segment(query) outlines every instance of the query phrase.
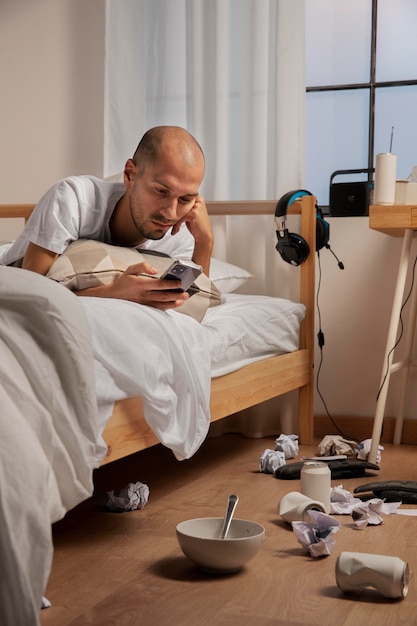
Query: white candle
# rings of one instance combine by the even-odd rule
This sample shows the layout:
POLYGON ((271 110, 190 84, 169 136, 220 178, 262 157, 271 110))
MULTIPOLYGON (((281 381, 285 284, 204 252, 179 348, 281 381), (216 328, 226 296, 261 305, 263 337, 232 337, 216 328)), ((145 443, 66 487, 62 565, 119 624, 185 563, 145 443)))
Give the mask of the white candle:
POLYGON ((376 156, 375 178, 374 195, 374 204, 379 205, 393 205, 395 202, 396 176, 397 162, 397 155, 390 153, 381 153, 376 156))

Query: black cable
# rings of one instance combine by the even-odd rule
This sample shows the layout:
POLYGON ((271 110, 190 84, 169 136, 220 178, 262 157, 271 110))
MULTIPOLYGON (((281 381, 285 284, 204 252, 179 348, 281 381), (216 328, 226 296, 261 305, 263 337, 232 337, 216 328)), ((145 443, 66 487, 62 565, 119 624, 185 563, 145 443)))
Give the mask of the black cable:
POLYGON ((318 341, 318 345, 320 349, 320 360, 316 375, 316 390, 321 400, 327 416, 334 427, 341 436, 346 439, 357 442, 357 439, 349 436, 342 432, 335 422, 329 411, 326 403, 319 387, 319 378, 321 369, 323 362, 323 349, 325 342, 324 334, 321 327, 321 313, 319 303, 319 296, 321 285, 322 273, 320 255, 319 251, 317 251, 318 263, 318 282, 316 296, 316 305, 318 317, 318 324, 319 328, 317 336, 318 341))
POLYGON ((409 300, 412 293, 414 287, 415 277, 415 272, 417 261, 417 255, 413 264, 411 282, 409 291, 400 309, 399 324, 400 328, 396 342, 393 346, 389 351, 387 355, 387 360, 386 371, 377 394, 376 399, 378 401, 381 392, 387 379, 390 368, 389 360, 391 355, 399 344, 402 338, 404 330, 404 325, 402 315, 404 309, 409 300))

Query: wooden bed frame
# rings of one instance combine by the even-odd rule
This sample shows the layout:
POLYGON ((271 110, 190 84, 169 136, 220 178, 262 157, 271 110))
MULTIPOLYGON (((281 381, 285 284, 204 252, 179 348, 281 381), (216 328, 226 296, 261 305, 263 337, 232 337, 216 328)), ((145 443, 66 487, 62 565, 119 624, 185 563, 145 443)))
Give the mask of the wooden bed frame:
MULTIPOLYGON (((300 443, 308 445, 313 443, 314 356, 315 257, 316 217, 315 196, 304 196, 289 206, 288 214, 301 214, 300 234, 310 245, 310 256, 300 267, 300 300, 306 307, 306 315, 301 327, 299 351, 268 358, 242 368, 235 372, 212 379, 211 390, 211 421, 216 421, 262 402, 294 390, 299 390, 298 413, 298 432, 300 443)), ((140 398, 130 398, 116 403, 113 413, 104 431, 104 438, 108 447, 108 452, 102 464, 108 463, 157 444, 158 440, 145 421, 140 398)), ((215 201, 207 203, 209 215, 274 215, 276 203, 272 201, 215 201)), ((35 205, 0 205, 0 218, 28 218, 35 205)))

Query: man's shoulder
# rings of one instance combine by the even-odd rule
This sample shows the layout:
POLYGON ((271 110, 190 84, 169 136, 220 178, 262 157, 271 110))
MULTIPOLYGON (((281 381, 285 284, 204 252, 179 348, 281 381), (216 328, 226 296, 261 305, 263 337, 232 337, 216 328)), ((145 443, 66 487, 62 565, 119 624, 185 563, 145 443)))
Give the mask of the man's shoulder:
POLYGON ((115 203, 122 196, 125 190, 124 183, 104 180, 92 175, 72 175, 64 178, 56 182, 46 193, 40 201, 41 205, 45 203, 56 202, 82 207, 101 206, 115 203))
POLYGON ((124 182, 102 179, 92 175, 72 175, 59 180, 55 185, 55 187, 69 187, 75 189, 80 189, 101 190, 109 192, 116 191, 124 189, 124 182))

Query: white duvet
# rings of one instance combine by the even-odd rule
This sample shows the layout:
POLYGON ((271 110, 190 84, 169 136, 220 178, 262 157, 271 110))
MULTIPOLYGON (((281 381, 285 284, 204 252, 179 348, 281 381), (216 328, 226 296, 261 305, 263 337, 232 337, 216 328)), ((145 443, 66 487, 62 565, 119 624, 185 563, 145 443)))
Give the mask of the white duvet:
POLYGON ((208 340, 199 323, 189 316, 159 311, 152 308, 121 300, 81 297, 80 299, 92 329, 97 394, 101 432, 113 410, 114 402, 127 397, 141 396, 145 419, 160 441, 172 450, 179 460, 191 457, 206 437, 210 419, 209 407, 210 389, 210 357, 208 340))
POLYGON ((299 326, 305 312, 304 306, 287 300, 265 296, 248 296, 236 294, 226 294, 225 303, 209 309, 201 325, 190 317, 174 311, 164 312, 121 300, 90 298, 80 298, 92 330, 100 427, 102 432, 112 412, 114 402, 124 398, 138 396, 142 398, 145 418, 153 431, 164 445, 170 448, 179 460, 191 457, 206 437, 210 422, 210 378, 226 374, 256 360, 297 349, 299 340, 299 326))
POLYGON ((98 454, 98 426, 93 371, 93 360, 89 328, 85 316, 76 296, 41 276, 16 268, 0 267, 0 551, 0 623, 4 626, 23 626, 38 624, 39 608, 49 574, 52 555, 51 523, 63 517, 64 513, 92 494, 92 470, 98 454))

